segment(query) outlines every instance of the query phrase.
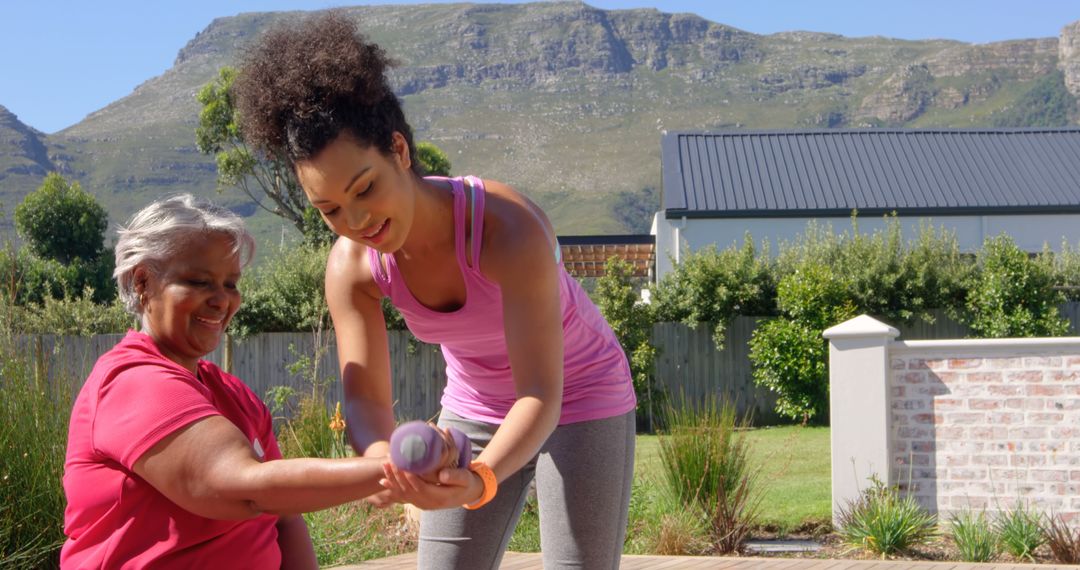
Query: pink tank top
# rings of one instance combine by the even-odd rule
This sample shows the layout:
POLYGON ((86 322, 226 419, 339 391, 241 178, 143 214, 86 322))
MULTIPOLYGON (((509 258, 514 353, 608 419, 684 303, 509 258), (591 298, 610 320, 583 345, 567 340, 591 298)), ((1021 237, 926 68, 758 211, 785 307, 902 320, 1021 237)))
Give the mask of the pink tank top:
MULTIPOLYGON (((475 177, 442 179, 448 180, 453 188, 456 256, 466 285, 466 302, 460 309, 441 313, 424 306, 413 296, 403 279, 392 254, 384 256, 385 272, 378 251, 368 248, 369 262, 373 276, 381 291, 401 313, 411 332, 423 342, 440 345, 446 362, 447 383, 441 401, 443 407, 465 418, 491 423, 501 423, 516 399, 505 338, 500 287, 482 274, 477 266, 481 251, 485 194, 482 181, 475 177), (472 267, 468 264, 465 252, 466 232, 466 185, 472 196, 472 267)), ((560 425, 621 415, 634 409, 636 402, 627 359, 611 328, 576 280, 560 266, 559 282, 564 338, 564 390, 560 425)))

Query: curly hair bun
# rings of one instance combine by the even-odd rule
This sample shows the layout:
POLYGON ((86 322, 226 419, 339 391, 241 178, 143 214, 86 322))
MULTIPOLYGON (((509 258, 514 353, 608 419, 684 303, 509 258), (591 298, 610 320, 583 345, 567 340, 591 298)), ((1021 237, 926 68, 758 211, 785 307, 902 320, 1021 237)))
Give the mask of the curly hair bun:
POLYGON ((357 22, 340 11, 330 11, 306 18, 284 22, 268 30, 246 54, 231 91, 239 118, 241 132, 246 143, 267 154, 301 160, 315 155, 345 129, 360 141, 389 151, 389 136, 396 130, 406 134, 412 148, 411 134, 398 100, 390 86, 386 73, 394 63, 380 46, 367 40, 358 30, 357 22))

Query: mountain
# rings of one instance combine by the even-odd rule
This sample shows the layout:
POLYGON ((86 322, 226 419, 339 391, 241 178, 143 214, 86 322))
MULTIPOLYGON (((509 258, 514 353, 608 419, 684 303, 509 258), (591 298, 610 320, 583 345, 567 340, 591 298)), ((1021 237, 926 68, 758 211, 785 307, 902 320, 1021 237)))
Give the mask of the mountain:
MULTIPOLYGON (((392 76, 418 140, 431 140, 447 152, 455 173, 473 173, 505 181, 527 193, 547 210, 561 234, 647 232, 648 222, 639 215, 656 203, 660 184, 659 135, 664 129, 716 129, 1016 126, 1077 121, 1076 96, 1080 94, 1080 21, 1065 27, 1059 37, 973 45, 949 40, 910 41, 879 37, 851 38, 807 31, 757 35, 689 14, 670 14, 651 9, 599 10, 578 2, 545 2, 528 4, 461 4, 354 7, 346 11, 360 21, 362 29, 401 63, 392 76)), ((8 211, 51 170, 59 170, 95 194, 118 222, 155 197, 185 190, 207 195, 248 217, 262 243, 279 240, 291 230, 232 189, 216 194, 214 160, 198 153, 193 142, 199 107, 193 96, 224 65, 233 64, 241 49, 274 21, 302 16, 299 12, 248 13, 215 20, 180 50, 172 68, 77 124, 51 136, 29 129, 6 111, 0 114, 0 198, 8 211)))
POLYGON ((49 153, 44 141, 44 134, 20 122, 16 116, 4 107, 0 105, 0 192, 3 218, 10 224, 10 219, 19 200, 25 192, 19 194, 18 189, 38 186, 46 174, 57 169, 49 158, 49 153))

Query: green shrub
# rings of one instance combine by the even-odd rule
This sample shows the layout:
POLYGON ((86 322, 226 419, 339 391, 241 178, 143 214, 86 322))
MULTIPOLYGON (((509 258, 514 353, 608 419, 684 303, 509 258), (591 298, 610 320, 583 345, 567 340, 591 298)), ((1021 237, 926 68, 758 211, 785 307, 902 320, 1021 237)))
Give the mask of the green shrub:
POLYGON ((668 407, 665 416, 666 433, 660 435, 661 472, 668 488, 686 510, 701 513, 708 523, 711 542, 719 553, 737 552, 748 537, 758 518, 761 494, 758 488, 760 468, 751 464, 749 458, 750 446, 743 430, 749 423, 745 420, 737 420, 734 406, 729 403, 720 404, 711 400, 701 403, 683 402, 680 408, 668 407))
POLYGON ((1034 552, 1046 542, 1046 537, 1040 521, 1040 515, 1029 507, 1018 501, 1013 508, 999 513, 994 525, 1005 551, 1018 559, 1034 561, 1034 552))
POLYGON ((16 250, 9 242, 0 252, 0 285, 17 305, 42 304, 48 299, 60 299, 78 296, 88 289, 93 291, 93 302, 108 305, 116 296, 116 287, 111 275, 114 267, 114 259, 111 251, 107 250, 105 254, 93 260, 74 259, 66 263, 36 256, 26 247, 16 250))
POLYGON ((753 333, 750 342, 750 359, 753 364, 752 374, 756 384, 767 388, 777 395, 776 412, 781 416, 806 423, 815 418, 827 419, 828 413, 828 391, 827 346, 821 335, 821 330, 788 319, 776 319, 763 322, 753 333))
POLYGON ((730 248, 720 251, 710 246, 685 256, 678 266, 659 283, 654 292, 653 301, 656 307, 656 320, 664 322, 682 322, 692 327, 699 323, 707 323, 714 328, 713 336, 717 349, 723 349, 726 327, 736 315, 765 316, 775 314, 776 283, 767 247, 759 254, 754 245, 751 236, 746 234, 742 248, 730 248))
POLYGON ((1074 532, 1059 514, 1047 517, 1046 523, 1043 530, 1047 543, 1056 562, 1071 565, 1080 564, 1080 529, 1074 532))
POLYGON ((792 243, 782 243, 776 264, 777 279, 781 280, 809 266, 824 266, 845 280, 846 297, 859 312, 869 314, 893 323, 931 320, 930 310, 955 306, 962 300, 965 282, 971 263, 962 257, 954 233, 922 223, 914 240, 904 242, 900 221, 894 215, 885 217, 885 228, 861 234, 857 217, 853 215, 851 231, 836 232, 831 226, 809 223, 804 233, 792 243))
POLYGON ((843 541, 853 548, 866 550, 884 557, 908 552, 914 547, 929 542, 936 534, 936 517, 925 510, 911 496, 901 497, 898 489, 894 486, 887 486, 875 477, 871 477, 872 487, 863 491, 858 499, 848 501, 840 510, 838 517, 839 534, 843 541))
POLYGON ((323 328, 327 313, 324 291, 325 268, 330 246, 301 245, 293 248, 279 250, 276 255, 245 275, 239 285, 244 299, 230 326, 231 332, 240 338, 263 332, 284 332, 307 331, 323 328))
POLYGON ((1080 248, 1075 247, 1067 242, 1063 242, 1059 251, 1054 253, 1044 252, 1048 259, 1052 260, 1053 278, 1055 288, 1061 291, 1066 301, 1080 301, 1080 248))
MULTIPOLYGON (((326 262, 332 245, 305 242, 296 247, 280 250, 271 258, 245 275, 240 284, 243 301, 230 326, 230 333, 241 338, 265 332, 298 332, 333 327, 328 317, 324 286, 326 262)), ((387 330, 408 330, 404 320, 386 297, 381 302, 387 330)))
POLYGON ((287 368, 291 375, 299 377, 308 390, 302 394, 290 386, 280 386, 269 389, 266 398, 274 415, 286 411, 284 422, 280 424, 277 435, 282 454, 287 457, 313 457, 334 458, 351 456, 352 452, 346 440, 345 431, 346 426, 338 402, 332 415, 327 406, 327 391, 334 379, 324 376, 325 372, 318 370, 317 364, 330 348, 322 330, 313 332, 315 349, 312 354, 302 354, 291 344, 288 349, 295 359, 287 368))
MULTIPOLYGON (((904 279, 900 281, 897 294, 901 299, 891 304, 897 309, 886 312, 868 311, 872 313, 909 322, 915 319, 932 322, 931 309, 953 310, 961 306, 967 293, 967 284, 975 266, 970 257, 961 254, 955 232, 940 227, 936 229, 927 223, 920 222, 919 234, 914 241, 908 243, 904 263, 904 279)), ((893 296, 883 290, 876 295, 893 296)))
POLYGON ((284 457, 314 457, 333 458, 350 456, 351 452, 343 431, 338 431, 330 427, 336 416, 330 412, 323 400, 309 395, 300 396, 298 403, 291 408, 291 413, 278 430, 277 438, 284 457))
POLYGON ((795 241, 781 244, 777 257, 770 260, 767 243, 759 256, 748 234, 741 248, 706 248, 687 256, 657 287, 654 295, 657 321, 680 321, 690 326, 706 323, 713 327, 714 341, 721 350, 726 328, 735 315, 781 317, 759 326, 750 345, 755 380, 778 395, 777 413, 796 420, 826 419, 827 393, 826 342, 819 336, 825 329, 863 312, 896 324, 918 320, 932 321, 934 309, 946 308, 955 313, 966 295, 966 284, 973 267, 971 261, 961 256, 954 233, 923 224, 916 239, 904 242, 901 224, 894 215, 885 218, 885 228, 862 234, 853 214, 851 231, 837 232, 830 226, 811 223, 795 241))
POLYGON ((60 547, 64 539, 63 531, 64 510, 66 502, 61 482, 71 404, 70 388, 66 380, 50 386, 24 351, 14 344, 10 331, 0 331, 0 384, 3 396, 0 400, 0 567, 45 568, 57 566, 60 547))
POLYGON ((329 226, 324 219, 319 209, 312 206, 306 206, 301 213, 302 235, 303 235, 302 244, 304 248, 315 249, 331 246, 338 237, 329 226))
POLYGON ((780 280, 777 293, 777 303, 782 315, 796 321, 817 329, 823 330, 851 317, 856 313, 856 304, 851 298, 850 280, 846 275, 824 265, 808 264, 780 280))
POLYGON ((1064 301, 1064 294, 1053 289, 1054 277, 1052 256, 1043 254, 1033 259, 1016 245, 1009 235, 1003 234, 986 240, 978 256, 979 269, 971 284, 962 318, 971 328, 974 336, 985 338, 1046 336, 1061 336, 1068 333, 1069 322, 1059 316, 1058 305, 1064 301))
POLYGON ((654 417, 659 415, 664 396, 654 383, 655 360, 657 351, 650 341, 654 322, 651 306, 641 302, 637 288, 633 285, 631 264, 617 257, 611 257, 606 263, 604 275, 597 280, 595 295, 599 309, 612 328, 629 360, 633 383, 638 403, 637 412, 638 425, 647 431, 653 430, 654 417))
POLYGON ((860 233, 854 217, 851 232, 835 233, 831 227, 811 224, 795 242, 783 245, 775 263, 756 254, 749 235, 741 249, 730 248, 720 253, 708 248, 688 257, 656 290, 658 320, 681 320, 692 326, 698 322, 715 322, 714 339, 720 348, 726 324, 735 315, 765 315, 779 313, 780 319, 765 322, 755 331, 750 350, 756 382, 778 394, 777 413, 804 422, 816 418, 824 419, 827 411, 827 345, 820 335, 825 329, 861 313, 868 313, 895 322, 932 318, 930 310, 955 303, 963 294, 963 284, 970 265, 960 256, 954 235, 924 225, 915 241, 905 244, 897 218, 886 218, 886 228, 870 234, 860 233))
POLYGON ((124 307, 117 296, 110 305, 95 303, 93 290, 88 288, 83 291, 81 296, 65 296, 59 300, 47 296, 40 305, 32 304, 18 308, 20 316, 18 327, 20 333, 89 336, 103 334, 122 333, 136 326, 136 320, 124 307))
POLYGON ((966 562, 974 562, 978 563, 992 561, 1000 554, 1001 546, 998 536, 990 524, 984 512, 975 513, 969 510, 964 510, 953 514, 950 518, 950 534, 960 553, 961 559, 966 562))
POLYGON ((826 328, 853 317, 856 313, 849 295, 848 281, 836 274, 826 265, 806 264, 782 279, 778 288, 778 303, 784 317, 766 321, 755 330, 750 341, 750 359, 754 366, 753 376, 756 383, 769 389, 777 395, 776 412, 782 416, 807 422, 815 418, 827 419, 828 396, 827 343, 821 335, 826 328))
POLYGON ((650 476, 644 477, 639 473, 635 473, 635 479, 631 491, 627 535, 623 552, 627 554, 677 556, 709 554, 711 546, 707 538, 710 534, 708 522, 698 509, 685 507, 669 487, 659 484, 650 476))
POLYGON ((655 382, 655 364, 658 353, 658 349, 649 342, 643 342, 637 346, 629 356, 629 363, 632 375, 632 379, 637 399, 637 424, 641 431, 650 432, 654 430, 662 408, 667 400, 666 391, 655 382))

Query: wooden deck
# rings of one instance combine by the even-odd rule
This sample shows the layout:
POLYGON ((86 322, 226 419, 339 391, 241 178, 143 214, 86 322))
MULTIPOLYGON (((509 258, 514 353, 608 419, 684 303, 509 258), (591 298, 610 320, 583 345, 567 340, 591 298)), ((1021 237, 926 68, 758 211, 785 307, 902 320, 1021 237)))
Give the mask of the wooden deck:
MULTIPOLYGON (((731 557, 649 556, 631 556, 623 555, 621 570, 850 570, 1019 570, 1023 569, 1056 570, 1076 569, 1080 567, 1063 565, 1000 563, 976 564, 953 562, 931 562, 852 560, 828 560, 803 558, 731 557)), ((340 566, 334 570, 403 570, 416 568, 416 553, 411 553, 393 557, 369 561, 358 565, 340 566)), ((543 570, 541 554, 506 553, 499 570, 543 570)))

